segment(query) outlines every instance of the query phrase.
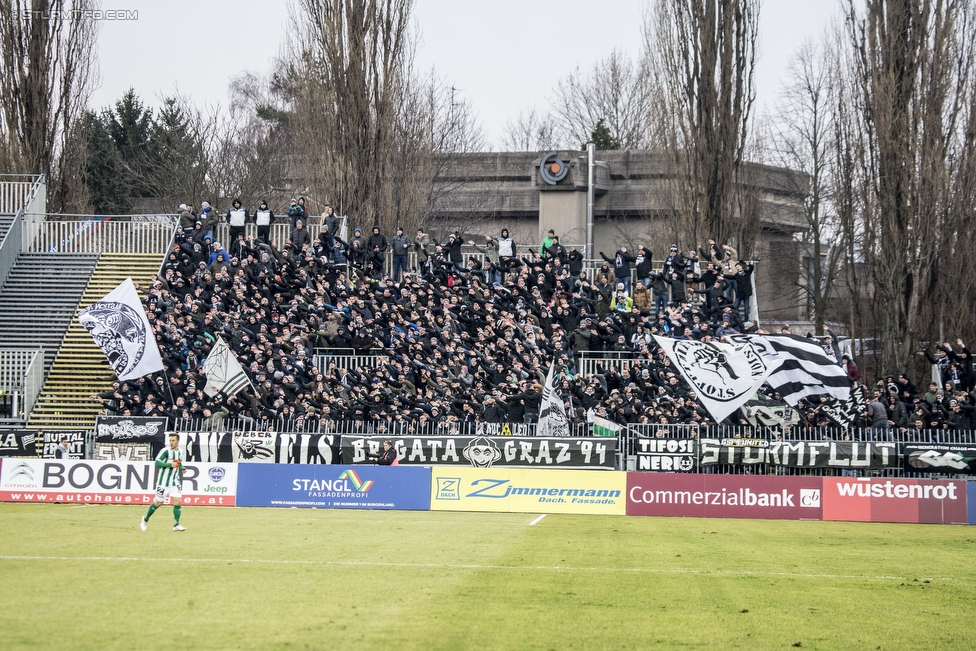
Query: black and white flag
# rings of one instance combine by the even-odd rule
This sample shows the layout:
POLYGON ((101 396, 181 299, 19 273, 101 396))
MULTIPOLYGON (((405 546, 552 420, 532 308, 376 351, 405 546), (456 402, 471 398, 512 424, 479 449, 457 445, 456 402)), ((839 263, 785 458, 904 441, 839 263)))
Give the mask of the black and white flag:
POLYGON ((124 381, 141 377, 164 369, 153 331, 131 278, 127 279, 101 300, 84 309, 78 316, 79 321, 89 332, 98 346, 106 356, 118 379, 124 381))
POLYGON ((666 353, 683 377, 696 392, 699 400, 716 422, 720 422, 750 399, 778 364, 778 360, 769 360, 760 355, 750 343, 733 344, 700 342, 692 340, 680 340, 654 336, 657 343, 666 353))
POLYGON ((834 358, 826 354, 817 342, 793 335, 761 335, 744 334, 728 336, 731 342, 752 344, 762 357, 770 362, 778 360, 780 366, 767 378, 767 383, 777 392, 787 404, 796 405, 802 398, 812 395, 830 395, 845 402, 850 398, 851 382, 845 370, 839 366, 834 358))
POLYGON ((251 384, 250 380, 237 360, 233 352, 219 335, 217 340, 202 367, 207 379, 204 391, 211 398, 221 392, 230 397, 251 384))
POLYGON ((851 390, 849 399, 845 402, 832 405, 825 405, 820 408, 821 412, 826 414, 830 419, 839 425, 844 428, 848 428, 854 421, 864 410, 867 404, 863 386, 859 386, 851 390))
POLYGON ((543 392, 539 415, 537 436, 546 437, 570 437, 570 427, 561 397, 556 390, 555 384, 557 377, 555 373, 555 360, 550 367, 543 392))

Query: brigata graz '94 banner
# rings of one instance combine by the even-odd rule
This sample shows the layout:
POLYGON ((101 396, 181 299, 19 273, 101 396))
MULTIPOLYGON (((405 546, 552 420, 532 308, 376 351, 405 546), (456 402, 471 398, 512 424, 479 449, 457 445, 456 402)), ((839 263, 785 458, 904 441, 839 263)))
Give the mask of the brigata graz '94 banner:
POLYGON ((921 472, 955 474, 976 474, 976 445, 955 443, 949 444, 932 443, 928 444, 917 444, 909 443, 904 446, 904 466, 906 471, 913 472, 921 472))
POLYGON ((747 439, 724 439, 702 438, 700 442, 700 465, 724 464, 735 465, 770 464, 798 468, 825 468, 874 469, 899 466, 900 462, 898 455, 898 444, 885 442, 829 441, 771 441, 747 439))
POLYGON ((339 464, 339 436, 314 433, 283 432, 279 433, 234 431, 230 432, 180 432, 180 447, 185 451, 187 461, 233 463, 243 462, 256 463, 323 464, 339 464))
POLYGON ((37 455, 36 446, 37 432, 33 430, 5 430, 0 433, 0 457, 33 457, 37 455))
POLYGON ((390 439, 397 452, 399 465, 457 465, 484 468, 503 466, 508 467, 581 469, 613 469, 617 440, 610 438, 516 437, 455 436, 440 437, 430 436, 405 437, 356 436, 342 435, 342 453, 343 463, 359 464, 375 462, 366 454, 377 455, 382 452, 382 442, 390 439))
MULTIPOLYGON (((153 500, 156 474, 160 471, 151 462, 127 461, 18 459, 6 461, 0 468, 0 501, 25 502, 69 502, 92 503, 146 504, 153 500)), ((183 466, 183 505, 235 506, 237 482, 237 466, 230 464, 202 463, 188 463, 183 466)))

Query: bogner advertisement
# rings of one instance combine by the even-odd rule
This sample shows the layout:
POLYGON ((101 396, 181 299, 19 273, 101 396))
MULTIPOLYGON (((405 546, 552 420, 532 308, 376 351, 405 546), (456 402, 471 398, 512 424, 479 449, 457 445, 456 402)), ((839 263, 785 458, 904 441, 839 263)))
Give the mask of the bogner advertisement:
POLYGON ((484 469, 434 466, 431 489, 431 510, 544 513, 602 514, 625 515, 626 507, 624 492, 626 480, 624 473, 569 470, 539 470, 500 468, 484 469))
POLYGON ((627 515, 683 516, 762 519, 799 519, 821 520, 823 515, 821 492, 823 478, 706 474, 675 474, 627 473, 627 515))
MULTIPOLYGON (((153 498, 157 468, 150 462, 126 461, 17 459, 9 460, 0 467, 0 501, 19 502, 149 504, 153 498)), ((235 464, 199 463, 188 463, 183 466, 183 505, 219 506, 234 506, 236 499, 237 473, 235 464)))

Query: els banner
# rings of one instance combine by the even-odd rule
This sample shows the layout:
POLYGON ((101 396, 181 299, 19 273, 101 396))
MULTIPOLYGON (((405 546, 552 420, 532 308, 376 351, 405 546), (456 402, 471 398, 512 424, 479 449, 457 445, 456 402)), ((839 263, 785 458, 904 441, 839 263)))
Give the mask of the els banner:
POLYGON ((613 472, 607 473, 573 470, 539 470, 500 468, 489 469, 435 466, 432 470, 431 510, 497 512, 600 514, 625 515, 625 473, 613 472))
MULTIPOLYGON (((152 463, 134 461, 62 460, 19 459, 9 460, 0 469, 0 501, 19 502, 52 502, 135 504, 150 504, 154 495, 155 477, 158 470, 152 463)), ((210 464, 188 463, 183 466, 183 505, 235 506, 237 480, 236 467, 232 464, 210 464)))
POLYGON ((422 510, 430 510, 430 469, 423 467, 402 467, 278 464, 238 463, 238 505, 242 506, 422 510))
POLYGON ((627 515, 679 516, 765 519, 822 520, 822 477, 810 477, 702 474, 660 474, 627 472, 627 515))

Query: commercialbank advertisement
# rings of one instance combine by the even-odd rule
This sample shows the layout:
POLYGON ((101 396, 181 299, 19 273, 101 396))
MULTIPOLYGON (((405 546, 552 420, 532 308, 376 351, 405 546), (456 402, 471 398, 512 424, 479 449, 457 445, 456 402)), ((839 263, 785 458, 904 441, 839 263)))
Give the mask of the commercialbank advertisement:
MULTIPOLYGON (((156 474, 160 471, 149 461, 127 461, 18 459, 7 461, 0 469, 0 501, 17 502, 148 504, 153 500, 156 474)), ((235 464, 199 463, 188 463, 183 466, 183 504, 206 506, 234 506, 236 500, 237 474, 235 464)))
POLYGON ((596 514, 624 515, 626 511, 625 494, 626 478, 624 473, 565 470, 494 468, 487 469, 456 467, 433 467, 430 501, 432 510, 544 513, 596 514))
POLYGON ((429 467, 408 467, 278 464, 238 464, 238 506, 279 507, 429 510, 431 471, 429 467))
POLYGON ((663 474, 632 472, 627 474, 627 515, 714 517, 725 518, 814 520, 822 520, 822 477, 698 474, 663 474))
POLYGON ((823 481, 824 520, 952 524, 967 524, 967 489, 965 481, 949 481, 914 479, 866 478, 847 478, 825 477, 823 481))

